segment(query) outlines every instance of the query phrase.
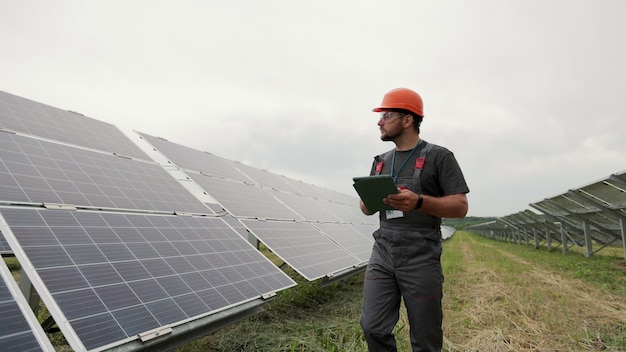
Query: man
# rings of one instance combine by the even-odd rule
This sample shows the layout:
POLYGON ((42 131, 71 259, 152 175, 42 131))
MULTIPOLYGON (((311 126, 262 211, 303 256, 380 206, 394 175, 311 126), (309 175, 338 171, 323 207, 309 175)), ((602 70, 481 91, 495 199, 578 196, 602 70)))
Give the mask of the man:
MULTIPOLYGON (((391 175, 400 193, 388 195, 383 201, 395 210, 380 211, 380 227, 373 234, 375 241, 365 275, 363 304, 360 322, 370 351, 397 351, 393 330, 399 318, 401 298, 405 304, 410 327, 410 337, 413 351, 441 351, 443 343, 441 300, 442 296, 443 276, 440 259, 442 250, 440 226, 442 218, 463 218, 469 209, 466 195, 469 191, 461 170, 452 152, 443 147, 432 144, 420 139, 420 127, 423 117, 423 104, 420 95, 410 89, 400 88, 389 91, 384 97, 381 106, 372 110, 381 114, 378 123, 381 134, 381 140, 394 142, 395 148, 376 157, 371 170, 371 174, 391 175)), ((363 214, 373 215, 361 200, 360 205, 363 214)))

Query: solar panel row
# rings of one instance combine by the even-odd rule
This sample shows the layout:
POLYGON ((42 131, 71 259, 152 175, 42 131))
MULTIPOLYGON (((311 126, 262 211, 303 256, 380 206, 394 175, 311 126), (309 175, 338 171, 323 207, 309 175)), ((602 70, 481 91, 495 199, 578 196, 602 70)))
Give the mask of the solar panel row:
MULTIPOLYGON (((293 286, 294 282, 247 241, 247 233, 253 233, 305 277, 312 280, 352 267, 366 260, 374 224, 363 222, 354 198, 146 135, 141 135, 184 170, 188 180, 176 179, 166 165, 159 165, 114 126, 0 91, 0 232, 0 249, 14 253, 73 349, 98 351, 136 341, 140 333, 165 327, 174 327, 233 308, 293 286), (189 184, 197 184, 220 204, 208 203, 204 197, 189 192, 189 184)), ((12 337, 3 331, 0 340, 12 337)))
POLYGON ((222 163, 210 174, 202 170, 208 170, 216 160, 213 155, 196 151, 190 148, 159 138, 140 133, 141 137, 164 155, 169 163, 182 168, 190 178, 199 185, 227 211, 244 224, 248 230, 283 260, 308 280, 314 280, 341 271, 349 270, 368 260, 372 242, 371 235, 375 222, 363 216, 358 208, 358 199, 354 197, 336 195, 332 192, 309 184, 303 187, 304 183, 248 166, 231 162, 226 164, 222 163), (354 224, 368 225, 367 220, 371 226, 355 227, 354 224), (194 155, 193 160, 189 160, 188 155, 194 155))
MULTIPOLYGON (((467 228, 486 235, 514 241, 528 243, 531 235, 537 247, 544 239, 549 250, 553 240, 561 243, 564 252, 568 251, 570 242, 577 245, 585 255, 589 256, 593 254, 593 242, 605 246, 618 243, 626 244, 626 229, 623 222, 626 217, 626 171, 621 171, 608 177, 578 188, 571 189, 561 194, 543 199, 529 205, 541 213, 526 210, 499 218, 493 223, 473 226, 467 228)), ((626 245, 624 251, 626 258, 626 245)))

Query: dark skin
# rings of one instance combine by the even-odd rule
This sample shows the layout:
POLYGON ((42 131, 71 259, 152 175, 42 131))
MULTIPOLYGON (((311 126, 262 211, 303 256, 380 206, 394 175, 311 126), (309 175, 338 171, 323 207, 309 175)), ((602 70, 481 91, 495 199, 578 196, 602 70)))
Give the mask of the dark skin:
MULTIPOLYGON (((409 114, 404 114, 397 112, 392 112, 388 117, 379 119, 378 124, 381 134, 381 140, 394 142, 398 151, 404 151, 411 150, 419 141, 419 134, 413 125, 413 116, 409 114)), ((426 213, 439 217, 446 218, 462 218, 467 214, 468 208, 468 203, 466 195, 462 193, 438 197, 422 195, 423 200, 422 205, 419 210, 426 213)), ((399 193, 390 195, 383 199, 383 202, 389 205, 393 208, 405 212, 413 209, 417 206, 419 195, 408 189, 399 189, 399 193)), ((365 206, 362 200, 360 206, 362 212, 367 215, 374 215, 365 206)))

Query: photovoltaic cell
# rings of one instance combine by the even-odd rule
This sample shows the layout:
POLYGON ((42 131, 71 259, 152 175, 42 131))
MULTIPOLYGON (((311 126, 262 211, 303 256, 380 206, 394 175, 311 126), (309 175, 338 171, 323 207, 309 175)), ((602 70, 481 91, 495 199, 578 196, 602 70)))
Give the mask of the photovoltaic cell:
POLYGON ((15 251, 18 259, 74 350, 90 350, 117 345, 136 339, 137 334, 166 325, 175 326, 295 285, 293 281, 239 235, 220 218, 146 214, 134 214, 8 207, 0 209, 4 222, 0 220, 0 228, 15 251))
POLYGON ((294 181, 284 176, 272 173, 265 170, 260 169, 247 165, 238 163, 237 166, 242 172, 250 178, 256 183, 264 187, 286 192, 293 193, 297 193, 298 189, 293 186, 294 181))
POLYGON ((283 204, 273 197, 269 190, 265 190, 257 185, 231 181, 215 177, 188 172, 188 176, 204 189, 210 196, 214 198, 229 212, 234 216, 239 217, 270 219, 285 219, 292 220, 301 218, 283 204))
POLYGON ((373 233, 379 228, 378 224, 352 224, 351 226, 357 230, 360 234, 370 241, 373 241, 373 233))
POLYGON ((359 259, 342 249, 308 223, 277 221, 263 221, 246 219, 239 220, 262 242, 295 270, 308 280, 312 281, 333 273, 348 269, 360 263, 359 259))
POLYGON ((180 168, 200 172, 207 174, 235 180, 250 182, 251 180, 240 172, 235 166, 235 163, 226 159, 204 152, 194 149, 143 133, 138 132, 140 136, 151 144, 175 165, 180 168))
POLYGON ((313 198, 290 193, 283 192, 271 191, 274 197, 278 198, 283 203, 300 215, 302 219, 313 222, 338 222, 342 220, 327 210, 328 208, 329 202, 324 200, 317 200, 313 198))
POLYGON ((355 199, 351 204, 328 202, 325 203, 325 208, 333 214, 343 222, 355 224, 367 224, 378 225, 378 215, 371 216, 367 216, 363 214, 358 206, 358 199, 355 199))
POLYGON ((116 127, 110 124, 75 113, 63 110, 4 92, 0 90, 0 128, 12 130, 76 145, 142 159, 149 160, 148 156, 116 127))
POLYGON ((182 211, 196 213, 212 213, 207 207, 183 187, 179 182, 160 166, 155 163, 136 160, 55 143, 16 134, 0 132, 0 201, 13 202, 70 204, 82 207, 136 209, 150 211, 182 211))
MULTIPOLYGON (((345 200, 345 196, 337 192, 332 191, 318 186, 306 183, 302 181, 297 181, 293 183, 294 187, 298 190, 297 193, 306 195, 314 198, 333 201, 338 202, 345 200)), ((358 205, 358 199, 356 199, 357 203, 358 205)))
POLYGON ((4 350, 33 352, 38 351, 54 351, 53 347, 48 339, 19 289, 3 259, 0 265, 0 327, 0 349, 4 350))
POLYGON ((373 243, 373 238, 369 239, 365 237, 356 229, 349 224, 325 223, 319 223, 313 225, 320 230, 343 248, 352 254, 363 262, 368 261, 370 257, 373 243))

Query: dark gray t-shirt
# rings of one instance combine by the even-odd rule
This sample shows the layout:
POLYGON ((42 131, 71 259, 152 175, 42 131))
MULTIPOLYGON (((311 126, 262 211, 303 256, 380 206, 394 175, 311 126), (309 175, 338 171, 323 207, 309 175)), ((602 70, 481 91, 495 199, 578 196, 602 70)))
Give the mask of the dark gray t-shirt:
MULTIPOLYGON (((399 151, 395 153, 395 162, 393 155, 395 149, 375 157, 371 171, 371 175, 377 174, 376 169, 383 163, 379 174, 395 176, 397 187, 406 187, 416 193, 438 197, 470 192, 461 170, 452 152, 445 148, 431 143, 431 148, 424 157, 422 170, 419 174, 419 184, 415 176, 417 158, 422 157, 421 152, 429 143, 423 140, 414 152, 408 151, 399 151), (392 173, 392 163, 395 168, 392 173)), ((442 219, 416 210, 411 210, 399 218, 387 219, 383 211, 380 215, 381 227, 421 229, 438 229, 442 219)))

